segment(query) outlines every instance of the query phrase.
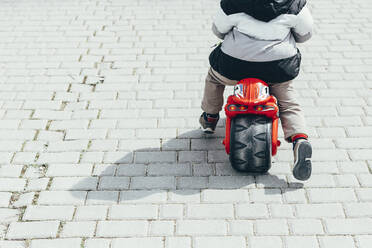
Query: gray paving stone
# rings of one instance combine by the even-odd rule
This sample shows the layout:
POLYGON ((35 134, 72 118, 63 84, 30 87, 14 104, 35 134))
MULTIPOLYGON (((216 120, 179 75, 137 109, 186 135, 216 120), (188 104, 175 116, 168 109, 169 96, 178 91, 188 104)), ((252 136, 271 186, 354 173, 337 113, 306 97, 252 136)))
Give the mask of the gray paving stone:
POLYGON ((190 248, 191 246, 191 238, 187 237, 167 237, 165 241, 165 247, 168 248, 190 248))
POLYGON ((65 151, 80 151, 86 149, 88 144, 88 140, 69 140, 67 141, 57 141, 49 142, 48 149, 48 151, 54 152, 65 151))
MULTIPOLYGON (((297 189, 292 189, 284 190, 283 195, 284 198, 286 203, 306 203, 307 201, 306 193, 304 189, 300 189, 296 188, 297 189)), ((316 176, 315 174, 314 176, 316 176)))
POLYGON ((354 218, 350 219, 327 219, 325 220, 325 224, 327 231, 327 233, 332 234, 340 235, 355 234, 370 234, 370 232, 372 224, 372 220, 368 218, 354 218))
POLYGON ((208 163, 221 162, 228 162, 229 160, 229 159, 228 155, 224 152, 220 150, 216 150, 216 151, 211 150, 207 152, 207 159, 208 163))
POLYGON ((355 161, 360 160, 371 160, 372 158, 372 154, 371 156, 372 149, 359 149, 355 150, 349 150, 348 152, 349 154, 351 159, 355 161))
POLYGON ((19 213, 20 214, 18 209, 2 208, 0 208, 0 223, 11 223, 9 222, 17 221, 19 217, 19 213))
POLYGON ((5 166, 0 166, 0 177, 14 177, 16 178, 20 176, 22 171, 23 165, 6 165, 8 166, 3 165, 5 166))
POLYGON ((199 203, 201 202, 200 198, 201 200, 200 190, 192 190, 185 189, 181 190, 177 190, 171 191, 168 193, 168 202, 175 203, 199 203))
POLYGON ((324 233, 323 226, 320 220, 316 219, 302 219, 298 218, 300 219, 291 220, 289 221, 289 225, 292 233, 296 235, 313 235, 322 234, 324 233))
POLYGON ((229 221, 229 234, 235 236, 241 236, 239 235, 246 236, 252 236, 254 231, 254 227, 253 222, 255 221, 249 220, 231 220, 233 221, 229 221))
POLYGON ((107 216, 107 211, 108 207, 106 206, 80 206, 78 207, 77 208, 74 217, 74 219, 79 221, 98 220, 105 220, 107 216))
POLYGON ((74 212, 74 207, 72 206, 37 206, 29 205, 31 206, 27 206, 26 210, 23 216, 22 220, 26 221, 29 220, 57 220, 66 221, 71 220, 74 212))
POLYGON ((349 137, 359 137, 363 138, 371 136, 372 127, 347 127, 346 130, 348 134, 349 137))
POLYGON ((371 182, 367 181, 371 179, 371 175, 369 174, 362 174, 358 175, 358 176, 360 184, 364 187, 371 187, 372 183, 371 185, 371 182))
POLYGON ((17 178, 1 178, 0 183, 0 191, 11 191, 16 192, 23 191, 26 184, 26 180, 25 179, 17 178))
POLYGON ((249 189, 249 193, 250 199, 254 201, 255 202, 261 203, 265 203, 274 202, 272 203, 279 202, 277 203, 282 202, 282 198, 281 191, 280 189, 249 189))
POLYGON ((50 178, 35 178, 33 179, 29 179, 28 182, 26 190, 29 191, 41 191, 46 189, 50 180, 50 178))
MULTIPOLYGON (((339 168, 338 170, 337 163, 335 162, 316 162, 316 160, 313 164, 314 172, 314 174, 338 174, 339 172, 339 168)), ((339 162, 342 163, 342 161, 339 162)))
POLYGON ((256 220, 256 231, 258 235, 288 235, 289 231, 288 224, 286 220, 278 219, 272 219, 270 220, 256 220))
POLYGON ((345 202, 354 202, 356 201, 356 197, 354 192, 353 189, 347 188, 327 188, 319 189, 313 188, 315 189, 308 189, 309 198, 310 202, 315 203, 325 203, 340 202, 338 201, 345 202))
POLYGON ((288 186, 287 179, 285 176, 281 175, 277 176, 278 175, 258 175, 256 178, 256 183, 258 188, 287 188, 288 186))
MULTIPOLYGON (((147 166, 143 164, 130 164, 128 165, 119 165, 117 169, 117 176, 145 176, 146 174, 146 172, 147 166)), ((157 172, 157 174, 163 175, 162 174, 157 172)))
POLYGON ((372 236, 370 235, 360 235, 362 236, 357 236, 356 241, 356 242, 358 246, 358 248, 360 247, 361 248, 365 248, 369 246, 371 241, 372 241, 372 236))
POLYGON ((269 214, 268 215, 267 205, 265 204, 255 204, 248 203, 250 204, 236 204, 235 206, 236 216, 240 219, 255 219, 268 218, 269 214))
POLYGON ((39 195, 37 203, 40 205, 83 205, 85 201, 87 193, 88 192, 82 191, 41 191, 39 195))
POLYGON ((51 247, 60 248, 67 247, 76 248, 80 248, 81 240, 80 238, 73 238, 71 239, 54 239, 50 240, 46 239, 35 239, 31 241, 31 248, 46 248, 51 247))
POLYGON ((371 192, 372 194, 372 189, 370 188, 359 188, 361 189, 356 189, 357 196, 360 201, 363 202, 367 202, 372 201, 372 197, 371 192))
POLYGON ((99 221, 97 225, 97 229, 96 234, 97 237, 118 237, 139 236, 144 236, 147 234, 148 226, 148 222, 146 221, 99 221))
POLYGON ((219 188, 223 189, 227 189, 248 188, 253 188, 254 186, 254 178, 251 176, 210 176, 209 179, 209 186, 210 188, 219 189, 219 188))
POLYGON ((301 244, 302 247, 311 248, 319 248, 319 246, 317 240, 315 236, 288 236, 290 237, 285 237, 285 242, 288 248, 293 248, 298 247, 298 244, 301 244))
POLYGON ((177 189, 203 189, 208 188, 209 180, 209 178, 207 177, 196 177, 192 176, 194 177, 178 177, 177 180, 177 189))
POLYGON ((86 204, 89 205, 110 205, 115 204, 118 202, 119 196, 119 192, 117 191, 89 191, 87 197, 86 204))
POLYGON ((281 248, 283 247, 281 238, 277 236, 253 236, 252 238, 248 239, 248 244, 249 242, 250 247, 255 248, 267 248, 275 246, 276 247, 281 248))
POLYGON ((32 204, 33 201, 35 196, 35 192, 30 192, 26 193, 19 195, 18 199, 12 203, 13 206, 18 208, 20 207, 24 207, 28 205, 32 204))
POLYGON ((179 163, 180 162, 191 162, 200 163, 207 162, 207 153, 204 151, 180 151, 178 154, 179 163))
POLYGON ((150 222, 149 230, 150 236, 169 236, 174 235, 175 229, 175 223, 174 221, 164 220, 154 220, 150 222))
POLYGON ((365 149, 371 149, 372 145, 369 142, 370 138, 364 138, 360 137, 362 138, 338 138, 335 140, 336 146, 342 149, 365 149))
MULTIPOLYGON (((303 183, 305 188, 330 188, 335 186, 336 184, 334 178, 333 179, 332 175, 326 174, 318 174, 316 175, 312 175, 311 179, 308 180, 303 183)), ((290 184, 291 182, 295 182, 297 181, 293 178, 295 177, 290 177, 290 184)))
POLYGON ((112 242, 112 248, 129 247, 146 247, 162 248, 164 245, 162 239, 159 237, 148 237, 146 238, 122 238, 114 239, 112 242))
POLYGON ((67 130, 65 138, 67 140, 71 140, 80 139, 84 140, 95 139, 103 139, 106 137, 107 131, 106 129, 93 129, 88 130, 80 129, 69 129, 71 130, 67 130))
POLYGON ((345 175, 338 175, 334 176, 336 183, 337 186, 340 187, 352 187, 350 188, 358 187, 360 186, 360 182, 359 184, 357 177, 355 175, 347 174, 345 175))
POLYGON ((348 247, 355 247, 355 243, 354 242, 353 237, 349 236, 323 236, 325 237, 320 237, 318 238, 321 246, 322 248, 333 247, 347 248, 348 247))
POLYGON ((182 164, 176 163, 178 164, 149 164, 148 169, 147 167, 148 175, 159 176, 186 176, 191 175, 191 166, 188 164, 182 164))
POLYGON ((210 164, 193 164, 192 167, 192 172, 193 176, 207 176, 214 175, 214 166, 210 164))
POLYGON ((97 186, 98 178, 94 177, 54 177, 50 189, 53 190, 75 190, 79 191, 84 190, 95 190, 97 186))
POLYGON ((158 206, 154 205, 148 205, 150 204, 142 205, 137 204, 135 205, 115 205, 110 207, 109 211, 108 218, 112 220, 131 219, 157 219, 158 215, 158 206))
POLYGON ((368 173, 368 167, 366 163, 362 161, 346 161, 342 162, 338 162, 338 166, 343 174, 348 174, 350 173, 355 174, 364 173, 368 173))
POLYGON ((111 243, 111 241, 110 239, 94 238, 92 239, 88 239, 85 241, 85 245, 84 248, 109 248, 111 243))
POLYGON ((371 210, 372 204, 372 203, 363 203, 357 202, 359 203, 346 203, 344 207, 345 209, 346 216, 349 217, 354 218, 371 217, 370 208, 371 210))
POLYGON ((167 201, 167 192, 163 190, 129 190, 127 191, 121 191, 120 194, 119 204, 134 203, 162 203, 167 201))
POLYGON ((25 248, 26 246, 26 242, 24 241, 6 241, 2 240, 1 242, 0 240, 0 247, 9 248, 25 248))
POLYGON ((322 204, 302 204, 296 205, 296 212, 298 217, 303 218, 320 218, 324 217, 335 218, 342 218, 345 216, 343 207, 341 204, 335 203, 331 203, 329 204, 326 203, 322 204))
POLYGON ((145 163, 156 162, 160 163, 167 162, 175 162, 176 160, 176 153, 171 151, 166 151, 168 152, 136 152, 135 155, 135 163, 145 163))
POLYGON ((225 221, 221 220, 182 220, 177 222, 176 233, 176 234, 181 235, 226 235, 227 231, 227 224, 225 221))
POLYGON ((62 164, 69 163, 76 163, 79 161, 80 153, 78 152, 50 152, 48 153, 41 153, 37 161, 37 162, 41 164, 50 163, 64 163, 62 164))
POLYGON ((236 202, 248 202, 249 197, 248 196, 248 191, 243 189, 233 190, 218 190, 206 189, 208 190, 203 190, 202 195, 202 201, 205 202, 223 203, 236 202))
POLYGON ((9 164, 13 156, 13 152, 0 152, 0 163, 5 164, 9 164))
POLYGON ((344 150, 331 150, 326 149, 322 150, 314 151, 314 158, 313 156, 314 161, 343 161, 348 159, 348 156, 346 151, 344 150))
POLYGON ((114 176, 114 175, 116 171, 117 167, 116 165, 106 164, 96 164, 94 167, 94 169, 92 175, 95 176, 114 176))
POLYGON ((187 205, 187 210, 186 214, 188 218, 193 219, 231 219, 235 216, 234 215, 233 205, 229 204, 191 204, 187 205))
POLYGON ((165 205, 160 205, 160 209, 159 216, 160 219, 179 219, 183 217, 184 213, 183 208, 183 204, 163 204, 165 205))
POLYGON ((131 180, 130 189, 145 189, 143 190, 150 189, 175 189, 176 187, 175 178, 173 177, 160 176, 158 177, 132 177, 131 180))
POLYGON ((47 176, 52 177, 65 176, 63 177, 76 176, 90 176, 92 171, 92 165, 86 164, 73 165, 67 164, 49 164, 48 167, 46 174, 47 176))
POLYGON ((10 199, 12 195, 12 193, 8 192, 0 192, 0 207, 8 207, 9 205, 10 199))
POLYGON ((44 238, 55 238, 57 234, 59 223, 59 221, 42 221, 38 222, 12 222, 9 227, 9 229, 6 236, 7 239, 21 239, 44 238))
POLYGON ((62 233, 61 231, 60 237, 92 237, 94 234, 96 226, 96 222, 94 221, 85 221, 83 222, 66 222, 63 226, 62 233))
POLYGON ((269 206, 269 210, 272 218, 289 218, 289 219, 294 217, 294 211, 292 205, 278 204, 270 204, 269 206))
MULTIPOLYGON (((41 130, 38 134, 37 140, 45 142, 50 142, 62 140, 64 136, 64 133, 60 131, 53 131, 55 130, 47 131, 41 130)), ((49 160, 53 159, 53 155, 51 156, 47 155, 49 154, 44 154, 43 157, 43 159, 49 160)))
POLYGON ((121 190, 128 189, 129 187, 130 178, 128 177, 113 177, 103 176, 105 177, 101 177, 98 185, 98 189, 101 190, 121 190))
MULTIPOLYGON (((185 150, 189 150, 190 144, 190 140, 186 139, 164 139, 166 140, 162 140, 162 150, 176 151, 185 150)), ((165 120, 160 120, 159 126, 160 125, 161 127, 161 124, 165 125, 165 120)), ((179 125, 176 126, 179 127, 179 125)), ((172 120, 174 120, 173 118, 172 120)))
POLYGON ((208 246, 219 247, 219 248, 228 247, 241 248, 246 246, 244 237, 238 236, 234 236, 230 237, 199 237, 195 238, 194 245, 195 247, 199 248, 208 246))

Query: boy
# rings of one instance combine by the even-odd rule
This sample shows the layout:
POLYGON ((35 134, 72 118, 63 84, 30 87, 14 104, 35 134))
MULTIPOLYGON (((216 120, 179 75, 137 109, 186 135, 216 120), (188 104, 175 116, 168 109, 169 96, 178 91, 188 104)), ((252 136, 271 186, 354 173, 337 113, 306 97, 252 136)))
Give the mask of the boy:
POLYGON ((294 159, 294 166, 293 173, 294 177, 300 180, 307 180, 311 174, 311 161, 312 149, 307 137, 304 117, 299 105, 294 97, 294 90, 291 81, 298 75, 301 61, 301 55, 295 43, 302 43, 311 38, 313 21, 310 13, 306 5, 306 0, 222 0, 212 27, 212 31, 219 38, 224 41, 213 50, 209 57, 211 67, 206 78, 202 108, 203 112, 199 121, 205 133, 214 133, 223 104, 223 92, 226 85, 234 85, 241 79, 251 77, 261 79, 269 84, 271 94, 277 98, 279 107, 280 117, 286 141, 293 143, 294 159))

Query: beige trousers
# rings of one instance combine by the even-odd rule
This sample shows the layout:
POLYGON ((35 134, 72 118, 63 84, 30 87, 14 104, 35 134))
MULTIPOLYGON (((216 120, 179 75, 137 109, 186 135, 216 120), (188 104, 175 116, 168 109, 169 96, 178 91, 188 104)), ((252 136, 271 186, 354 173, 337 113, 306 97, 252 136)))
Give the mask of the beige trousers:
MULTIPOLYGON (((299 104, 294 97, 294 89, 292 85, 292 81, 288 81, 283 83, 271 84, 269 82, 270 93, 276 97, 278 101, 280 119, 286 141, 289 141, 289 138, 296 134, 302 133, 307 134, 304 116, 299 104)), ((223 102, 224 102, 223 93, 226 85, 235 85, 238 81, 229 79, 223 76, 211 68, 210 69, 205 81, 205 85, 204 94, 201 107, 203 111, 212 114, 217 114, 222 110, 223 102)))

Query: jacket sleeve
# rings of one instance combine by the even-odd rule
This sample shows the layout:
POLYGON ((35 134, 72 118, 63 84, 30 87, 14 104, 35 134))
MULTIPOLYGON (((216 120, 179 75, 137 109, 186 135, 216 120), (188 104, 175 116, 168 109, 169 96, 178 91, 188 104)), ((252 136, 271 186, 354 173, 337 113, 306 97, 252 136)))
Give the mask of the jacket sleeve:
POLYGON ((309 10, 305 5, 297 16, 298 17, 296 25, 291 30, 296 42, 301 43, 302 43, 310 39, 312 35, 313 29, 313 19, 309 10))
POLYGON ((220 39, 224 39, 225 35, 225 34, 219 32, 215 24, 216 23, 213 23, 212 28, 213 33, 220 39))
POLYGON ((214 21, 212 26, 212 30, 213 32, 218 38, 223 39, 226 33, 227 34, 235 25, 235 24, 232 19, 227 15, 224 12, 220 6, 214 18, 214 21))

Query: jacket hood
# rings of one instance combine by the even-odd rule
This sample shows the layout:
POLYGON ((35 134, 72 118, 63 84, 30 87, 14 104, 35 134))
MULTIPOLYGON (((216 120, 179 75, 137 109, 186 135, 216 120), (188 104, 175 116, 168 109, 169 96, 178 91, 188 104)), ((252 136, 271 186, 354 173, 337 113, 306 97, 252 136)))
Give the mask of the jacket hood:
POLYGON ((273 19, 282 14, 298 14, 306 3, 306 0, 221 0, 220 5, 225 14, 228 15, 243 12, 253 17, 258 20, 267 22, 273 19))

